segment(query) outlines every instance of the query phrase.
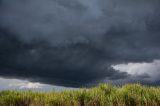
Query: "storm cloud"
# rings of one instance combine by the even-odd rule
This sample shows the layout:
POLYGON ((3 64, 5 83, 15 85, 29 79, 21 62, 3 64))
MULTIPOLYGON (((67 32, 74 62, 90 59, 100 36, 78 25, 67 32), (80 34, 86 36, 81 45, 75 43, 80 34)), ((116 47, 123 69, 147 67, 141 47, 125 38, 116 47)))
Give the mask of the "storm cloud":
POLYGON ((26 78, 31 81, 36 81, 49 84, 77 87, 90 85, 109 80, 115 81, 129 78, 133 75, 125 71, 115 70, 112 65, 135 62, 141 63, 142 62, 151 62, 156 59, 160 59, 160 23, 159 0, 118 0, 67 0, 69 1, 61 0, 7 0, 1 0, 0 3, 0 76, 7 77, 26 78))

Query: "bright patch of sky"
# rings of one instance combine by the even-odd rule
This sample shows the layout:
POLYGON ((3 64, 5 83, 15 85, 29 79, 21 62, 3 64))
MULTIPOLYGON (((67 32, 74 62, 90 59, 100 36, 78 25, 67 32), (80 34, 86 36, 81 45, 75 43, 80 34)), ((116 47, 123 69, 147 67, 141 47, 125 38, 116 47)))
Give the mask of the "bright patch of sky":
POLYGON ((60 91, 68 89, 72 89, 73 88, 69 88, 58 86, 56 86, 44 84, 37 82, 31 82, 26 80, 14 79, 9 79, 0 77, 0 90, 26 90, 41 91, 60 91))

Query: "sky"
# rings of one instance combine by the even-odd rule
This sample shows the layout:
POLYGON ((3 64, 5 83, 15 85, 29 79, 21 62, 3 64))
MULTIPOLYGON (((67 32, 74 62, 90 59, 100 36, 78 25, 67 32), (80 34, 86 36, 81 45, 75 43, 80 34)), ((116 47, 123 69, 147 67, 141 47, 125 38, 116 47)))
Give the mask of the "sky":
POLYGON ((107 83, 120 84, 137 82, 148 85, 160 85, 160 41, 159 43, 160 35, 160 6, 160 0, 81 0, 6 0, 0 0, 0 89, 24 89, 28 88, 48 90, 53 88, 57 89, 66 88, 70 88, 89 87, 94 86, 100 83, 107 83))
POLYGON ((7 90, 14 90, 23 91, 30 90, 34 91, 49 92, 55 91, 57 92, 67 90, 76 90, 76 88, 69 87, 57 86, 53 85, 45 84, 38 82, 31 82, 27 80, 23 80, 12 78, 0 78, 0 91, 7 90))

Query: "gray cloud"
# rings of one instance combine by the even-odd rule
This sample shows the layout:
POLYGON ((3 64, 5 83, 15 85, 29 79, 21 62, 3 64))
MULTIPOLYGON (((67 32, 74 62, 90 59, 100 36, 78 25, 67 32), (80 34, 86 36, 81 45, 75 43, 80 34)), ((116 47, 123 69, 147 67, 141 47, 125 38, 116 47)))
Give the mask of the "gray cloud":
POLYGON ((5 0, 1 0, 0 11, 0 64, 0 76, 12 76, 22 78, 27 78, 33 81, 40 81, 44 83, 55 84, 67 86, 83 86, 92 83, 101 81, 104 79, 112 80, 123 79, 130 77, 126 72, 122 72, 112 69, 110 66, 114 64, 120 64, 126 62, 148 62, 160 58, 159 40, 160 28, 160 23, 159 19, 160 15, 159 10, 159 0, 120 0, 122 1, 114 0, 68 0, 67 2, 64 0, 12 0, 13 1, 5 0))

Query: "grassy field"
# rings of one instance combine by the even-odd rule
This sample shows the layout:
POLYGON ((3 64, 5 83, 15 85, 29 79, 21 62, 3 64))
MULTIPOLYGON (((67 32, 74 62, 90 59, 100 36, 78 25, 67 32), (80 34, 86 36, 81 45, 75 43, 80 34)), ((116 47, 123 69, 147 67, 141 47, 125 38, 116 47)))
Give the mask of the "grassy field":
POLYGON ((139 84, 130 84, 119 87, 114 86, 105 84, 102 84, 98 86, 93 88, 87 89, 83 88, 78 90, 71 90, 59 92, 42 92, 22 91, 1 91, 0 94, 0 106, 160 106, 160 87, 149 87, 143 86, 139 84))

